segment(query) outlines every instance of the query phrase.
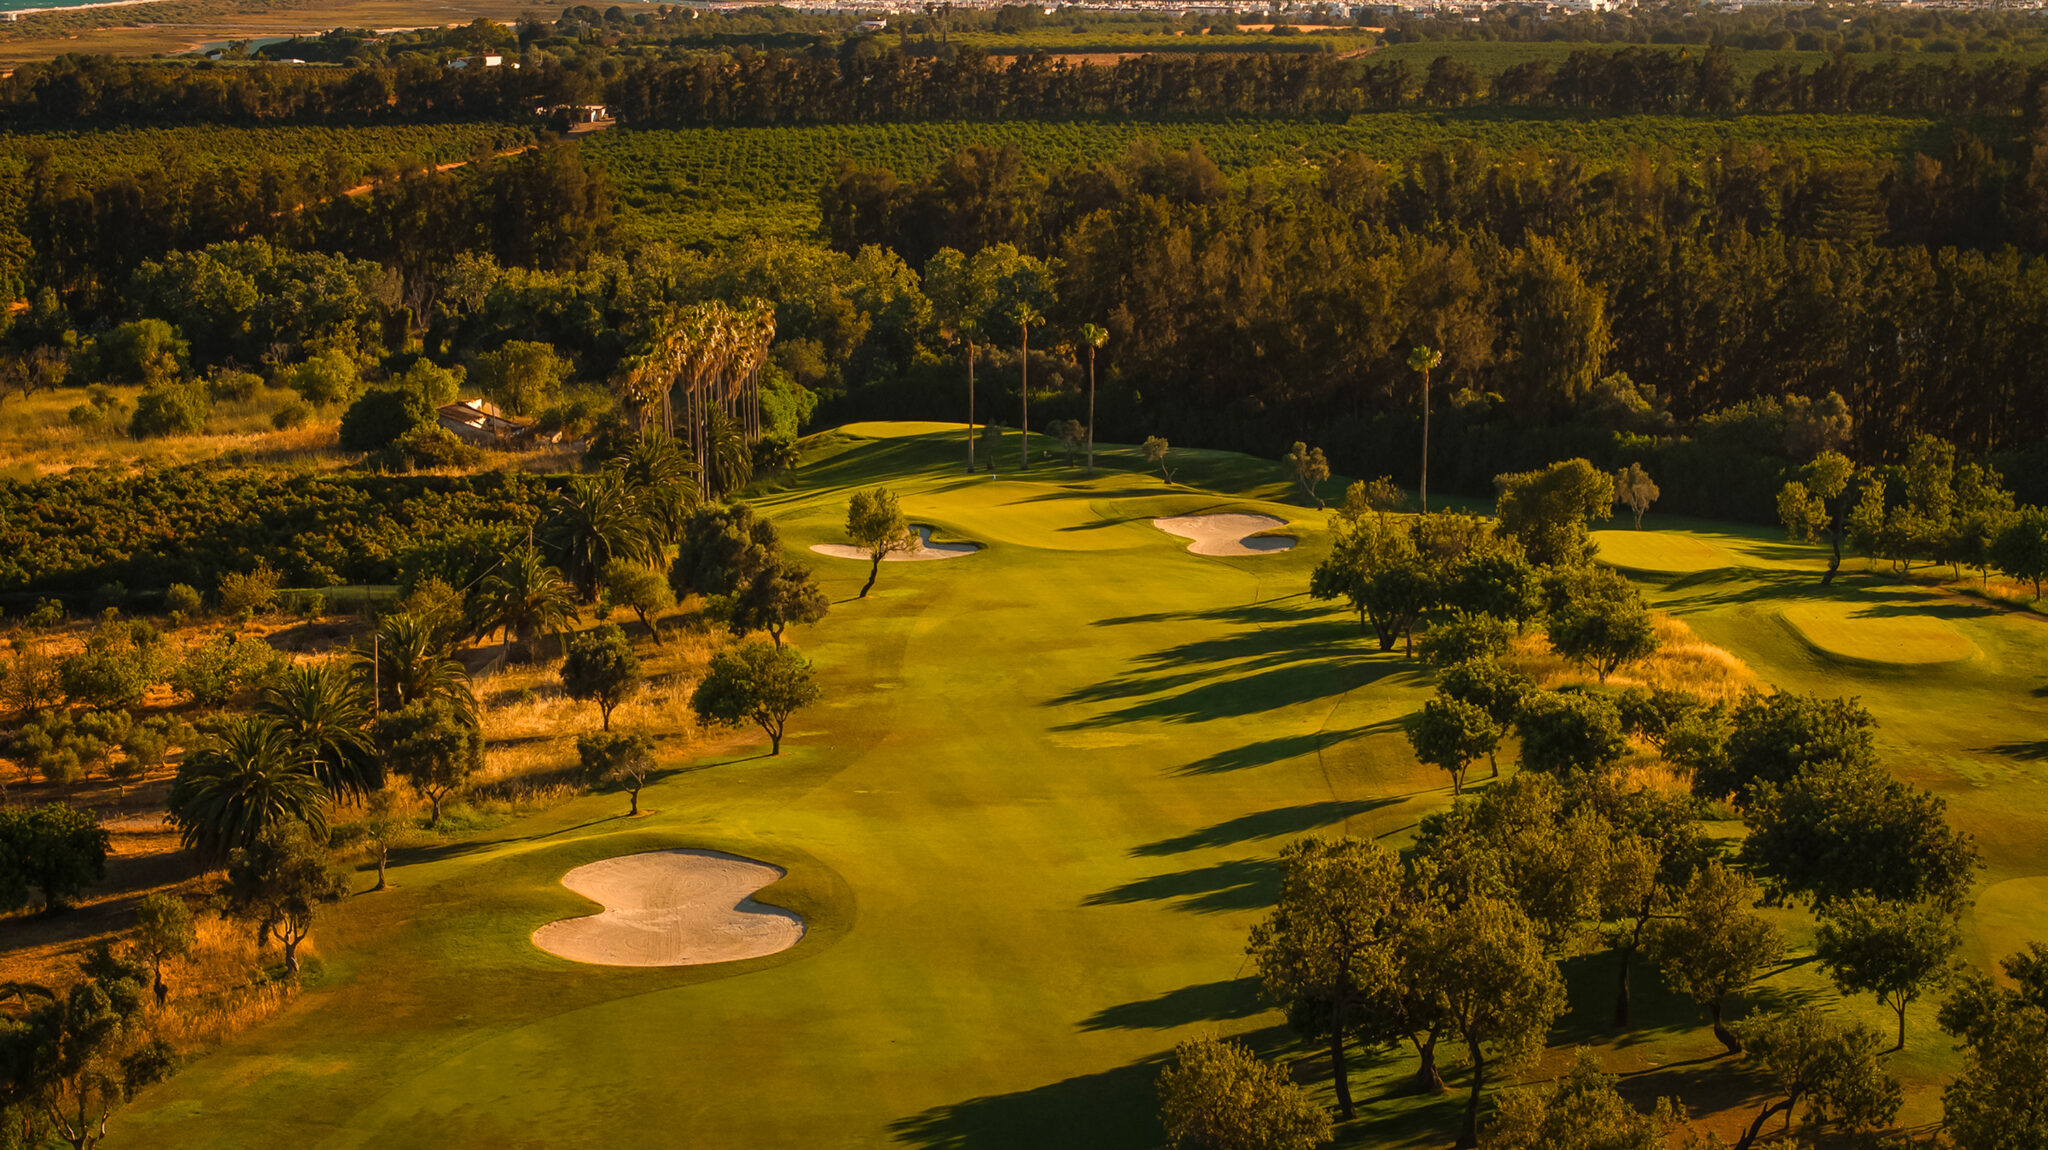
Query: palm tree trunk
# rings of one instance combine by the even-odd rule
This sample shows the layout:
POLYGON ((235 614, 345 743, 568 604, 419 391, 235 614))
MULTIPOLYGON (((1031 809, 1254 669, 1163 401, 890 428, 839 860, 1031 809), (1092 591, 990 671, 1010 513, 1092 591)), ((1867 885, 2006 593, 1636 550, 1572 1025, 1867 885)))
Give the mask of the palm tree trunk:
POLYGON ((967 343, 968 389, 968 406, 967 437, 968 457, 967 470, 970 475, 976 471, 975 448, 976 435, 974 409, 975 405, 975 384, 974 375, 975 343, 970 339, 967 343))
POLYGON ((1428 511, 1427 478, 1429 443, 1430 410, 1429 395, 1429 374, 1426 369, 1423 373, 1423 419, 1420 486, 1419 490, 1421 511, 1426 515, 1428 511))
POLYGON ((1093 474, 1093 448, 1095 428, 1095 395, 1096 391, 1095 376, 1095 348, 1091 345, 1089 351, 1089 392, 1087 438, 1087 473, 1091 478, 1093 474))
POLYGON ((1021 355, 1020 360, 1020 396, 1022 403, 1022 422, 1020 441, 1020 470, 1028 469, 1028 440, 1029 434, 1028 411, 1028 326, 1020 326, 1021 355))

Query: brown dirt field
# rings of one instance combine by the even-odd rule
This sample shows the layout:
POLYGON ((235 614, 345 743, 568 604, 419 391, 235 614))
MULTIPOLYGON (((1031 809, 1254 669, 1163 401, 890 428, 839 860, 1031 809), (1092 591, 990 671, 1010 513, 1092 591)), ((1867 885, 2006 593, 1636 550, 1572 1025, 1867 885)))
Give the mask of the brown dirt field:
POLYGON ((227 2, 214 9, 202 8, 167 18, 148 4, 107 9, 103 25, 47 32, 25 27, 22 36, 0 40, 0 66, 47 60, 66 52, 136 56, 183 53, 206 43, 272 35, 314 34, 337 27, 391 28, 465 24, 481 16, 509 23, 534 6, 512 0, 449 0, 426 4, 387 0, 346 0, 319 6, 255 1, 242 10, 227 2))

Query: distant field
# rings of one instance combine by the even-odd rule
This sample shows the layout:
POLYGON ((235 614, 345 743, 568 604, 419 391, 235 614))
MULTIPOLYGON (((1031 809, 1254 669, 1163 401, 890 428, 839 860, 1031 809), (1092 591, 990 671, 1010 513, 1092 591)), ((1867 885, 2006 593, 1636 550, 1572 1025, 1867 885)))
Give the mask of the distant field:
POLYGON ((759 232, 785 235, 806 234, 818 225, 817 192, 842 160, 889 167, 904 176, 924 176, 967 145, 1018 145, 1033 168, 1043 170, 1113 159, 1142 136, 1179 148, 1196 139, 1229 175, 1264 167, 1304 171, 1345 150, 1395 162, 1453 140, 1467 139, 1498 154, 1567 147, 1597 165, 1617 163, 1635 149, 1703 156, 1734 140, 1831 159, 1887 158, 1936 148, 1948 129, 1930 118, 1869 115, 1782 115, 1718 118, 1646 115, 1607 117, 1478 109, 1464 111, 1371 113, 1338 120, 1151 121, 1008 121, 611 131, 591 137, 583 146, 619 187, 625 227, 641 237, 691 243, 723 241, 759 232))
POLYGON ((137 171, 178 162, 195 169, 245 168, 276 160, 294 164, 341 156, 345 171, 359 173, 404 160, 418 159, 440 163, 463 159, 480 149, 498 151, 530 140, 530 130, 504 123, 465 122, 461 123, 340 128, 312 126, 243 127, 208 125, 45 132, 0 132, 0 174, 20 172, 34 149, 49 148, 56 172, 81 177, 112 171, 137 171))

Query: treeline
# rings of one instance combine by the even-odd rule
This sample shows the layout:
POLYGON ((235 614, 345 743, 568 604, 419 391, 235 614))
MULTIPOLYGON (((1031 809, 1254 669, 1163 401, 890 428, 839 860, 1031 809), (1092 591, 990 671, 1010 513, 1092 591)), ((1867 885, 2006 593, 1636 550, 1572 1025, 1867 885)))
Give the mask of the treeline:
POLYGON ((1545 61, 1523 62, 1490 77, 1449 55, 1419 69, 1404 58, 1380 62, 1313 53, 1144 54, 1106 65, 1070 62, 1039 53, 999 59, 965 46, 943 53, 878 48, 863 40, 860 50, 708 52, 689 49, 607 58, 602 69, 544 52, 527 53, 512 67, 450 69, 424 54, 331 67, 190 67, 75 56, 21 68, 0 82, 0 124, 23 127, 104 123, 359 123, 475 117, 524 118, 562 104, 607 103, 624 122, 640 125, 767 124, 1112 116, 1188 117, 1338 115, 1380 110, 1489 104, 1623 114, 1647 111, 1713 114, 1738 110, 2006 115, 2034 112, 2048 67, 2003 60, 1909 63, 1890 57, 1869 65, 1843 53, 1812 69, 1780 63, 1743 84, 1721 46, 1698 52, 1632 46, 1578 51, 1555 68, 1545 61))

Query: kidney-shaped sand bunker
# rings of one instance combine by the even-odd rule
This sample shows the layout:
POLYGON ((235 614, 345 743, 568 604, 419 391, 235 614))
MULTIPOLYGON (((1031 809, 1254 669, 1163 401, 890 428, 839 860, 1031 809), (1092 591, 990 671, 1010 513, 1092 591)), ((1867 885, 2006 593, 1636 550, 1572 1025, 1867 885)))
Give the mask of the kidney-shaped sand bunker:
POLYGON ((624 966, 679 966, 735 961, 780 952, 796 944, 804 933, 803 919, 791 912, 754 901, 750 895, 784 876, 783 868, 716 851, 681 849, 630 854, 575 867, 561 879, 564 886, 606 906, 599 914, 551 922, 533 931, 532 942, 545 951, 576 962, 624 966))
MULTIPOLYGON (((957 558, 976 553, 981 548, 975 543, 936 543, 932 542, 933 528, 923 525, 913 525, 920 545, 915 550, 890 552, 884 558, 888 562, 943 560, 957 558)), ((833 557, 869 562, 873 559, 868 549, 848 544, 815 544, 810 548, 813 552, 833 557)))
POLYGON ((1285 521, 1273 516, 1257 514, 1232 513, 1159 518, 1152 520, 1155 527, 1170 534, 1193 540, 1186 550, 1199 555, 1212 556, 1243 556, 1273 553, 1292 549, 1297 541, 1293 536, 1257 534, 1285 525, 1285 521))

